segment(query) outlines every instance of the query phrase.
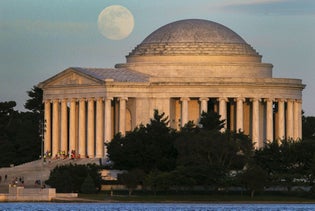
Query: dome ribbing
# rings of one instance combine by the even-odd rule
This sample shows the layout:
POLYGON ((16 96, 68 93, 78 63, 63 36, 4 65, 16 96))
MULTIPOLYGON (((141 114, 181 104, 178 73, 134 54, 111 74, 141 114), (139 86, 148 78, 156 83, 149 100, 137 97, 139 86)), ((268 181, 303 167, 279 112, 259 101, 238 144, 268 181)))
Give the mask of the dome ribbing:
POLYGON ((257 52, 249 45, 236 33, 230 29, 220 24, 208 20, 192 19, 183 20, 174 22, 161 27, 152 33, 147 37, 130 53, 128 57, 132 56, 151 55, 236 55, 259 56, 257 52))

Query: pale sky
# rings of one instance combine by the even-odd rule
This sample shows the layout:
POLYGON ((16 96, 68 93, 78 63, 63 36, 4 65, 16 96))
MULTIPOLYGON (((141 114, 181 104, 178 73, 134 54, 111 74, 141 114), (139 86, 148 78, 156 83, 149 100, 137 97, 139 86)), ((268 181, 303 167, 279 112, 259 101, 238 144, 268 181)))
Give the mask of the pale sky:
POLYGON ((116 64, 125 62, 125 57, 134 47, 142 42, 151 32, 164 25, 177 20, 194 18, 205 19, 217 22, 228 27, 237 33, 259 52, 263 57, 263 62, 274 64, 273 77, 280 78, 295 78, 302 79, 303 83, 307 85, 303 93, 303 109, 307 116, 315 116, 315 0, 309 0, 157 0, 4 0, 0 0, 0 102, 14 100, 18 104, 16 109, 24 111, 24 104, 28 97, 26 92, 39 83, 69 67, 88 67, 111 68, 116 64), (122 40, 108 40, 98 31, 97 22, 99 13, 106 7, 111 5, 121 5, 129 9, 134 17, 134 29, 130 36, 122 40))

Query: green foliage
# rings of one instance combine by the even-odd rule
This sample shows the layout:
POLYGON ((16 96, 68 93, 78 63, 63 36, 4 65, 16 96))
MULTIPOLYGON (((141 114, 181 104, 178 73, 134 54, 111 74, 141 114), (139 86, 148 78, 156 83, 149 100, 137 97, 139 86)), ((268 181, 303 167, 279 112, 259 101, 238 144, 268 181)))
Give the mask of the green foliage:
POLYGON ((100 190, 101 180, 101 176, 99 172, 99 166, 94 164, 82 165, 76 165, 68 164, 70 165, 58 166, 51 171, 49 179, 45 183, 56 189, 56 191, 61 193, 72 192, 80 192, 80 190, 89 191, 93 188, 87 186, 91 186, 91 182, 87 181, 88 184, 83 185, 85 182, 85 180, 89 180, 88 177, 92 178, 94 185, 94 192, 100 190))
POLYGON ((150 123, 145 126, 141 125, 133 130, 132 132, 127 133, 125 137, 123 137, 118 133, 111 142, 107 144, 109 156, 110 160, 114 162, 114 168, 118 169, 131 170, 137 168, 142 170, 147 173, 155 169, 162 171, 169 171, 175 168, 177 155, 173 143, 176 137, 175 131, 167 126, 168 123, 164 113, 160 114, 159 115, 157 109, 154 113, 154 119, 151 119, 150 123))
POLYGON ((34 113, 42 113, 44 109, 43 98, 43 90, 36 86, 33 86, 32 90, 31 91, 27 91, 27 93, 30 98, 30 99, 27 100, 24 106, 26 109, 30 110, 34 113))
POLYGON ((313 116, 305 117, 304 115, 302 118, 302 129, 303 127, 302 133, 303 139, 310 139, 315 140, 315 117, 313 116))
POLYGON ((35 160, 39 158, 41 146, 41 141, 39 127, 39 122, 43 115, 42 90, 35 86, 34 86, 32 90, 27 92, 30 98, 25 104, 25 108, 30 110, 33 112, 19 112, 14 110, 15 105, 16 107, 16 102, 12 101, 4 102, 0 102, 0 167, 8 166, 12 164, 16 165, 35 160))
POLYGON ((200 123, 204 129, 211 130, 219 131, 219 130, 223 128, 225 124, 225 120, 220 120, 220 116, 221 117, 218 113, 211 111, 207 112, 209 113, 203 112, 202 112, 200 120, 200 123))
POLYGON ((222 186, 228 178, 228 175, 231 170, 241 170, 251 157, 253 150, 253 145, 251 139, 242 133, 238 133, 227 131, 221 134, 220 129, 224 128, 224 121, 220 120, 220 115, 213 112, 205 113, 203 112, 200 119, 201 128, 191 126, 182 128, 179 137, 175 140, 175 145, 178 154, 177 161, 177 166, 187 172, 185 176, 191 180, 195 180, 197 185, 203 185, 222 186))
POLYGON ((241 184, 243 184, 251 193, 251 198, 255 197, 254 196, 255 191, 263 190, 265 185, 266 185, 267 179, 267 175, 265 171, 259 166, 255 164, 250 164, 246 169, 239 177, 241 184))
POLYGON ((301 141, 297 142, 290 140, 283 140, 279 141, 276 141, 266 144, 265 148, 258 150, 256 150, 254 158, 255 162, 260 166, 268 173, 271 184, 281 185, 285 186, 290 190, 293 185, 295 179, 303 179, 307 173, 309 164, 312 159, 313 154, 314 153, 310 151, 311 147, 307 142, 301 141))
POLYGON ((221 133, 220 129, 224 127, 224 121, 219 120, 220 116, 214 113, 203 113, 201 120, 202 128, 197 126, 192 122, 188 122, 178 134, 168 126, 168 118, 164 117, 164 113, 159 114, 157 110, 154 113, 154 118, 145 126, 141 125, 133 131, 128 133, 123 137, 118 133, 108 145, 109 158, 114 162, 114 168, 123 169, 130 172, 121 175, 121 182, 132 187, 139 183, 131 172, 136 168, 143 170, 147 175, 145 184, 156 190, 166 190, 172 187, 176 187, 196 185, 214 185, 218 186, 224 184, 230 170, 242 169, 252 155, 253 149, 252 143, 248 136, 241 133, 236 134, 231 132, 221 133))
POLYGON ((142 170, 138 169, 134 169, 128 172, 124 172, 124 173, 118 175, 118 180, 119 182, 127 187, 129 191, 129 195, 131 195, 133 190, 139 185, 144 183, 145 174, 142 170))
MULTIPOLYGON (((208 187, 225 187, 242 184, 248 188, 253 196, 255 191, 262 189, 264 185, 270 185, 285 186, 290 190, 292 186, 306 181, 313 186, 315 167, 315 142, 311 137, 300 141, 284 140, 267 143, 264 148, 254 150, 252 141, 248 136, 240 132, 220 131, 224 126, 224 121, 220 120, 220 115, 212 112, 202 114, 199 125, 189 122, 177 133, 168 126, 168 119, 163 115, 155 111, 154 117, 147 126, 141 125, 124 137, 119 134, 114 137, 113 141, 108 144, 109 157, 114 163, 114 168, 122 169, 130 171, 121 181, 132 189, 136 185, 144 182, 137 181, 131 172, 135 169, 141 169, 145 174, 145 185, 155 191, 166 191, 171 189, 198 185, 208 187), (233 176, 234 172, 242 176, 233 176)), ((312 125, 312 118, 305 118, 308 125, 312 125)))
POLYGON ((12 164, 16 165, 30 161, 38 159, 40 154, 41 140, 39 136, 38 125, 39 119, 39 115, 34 113, 28 112, 22 112, 20 113, 14 110, 16 104, 13 100, 9 102, 0 102, 0 164, 1 167, 8 166, 12 164))
POLYGON ((88 174, 83 183, 81 186, 81 193, 90 194, 91 194, 96 192, 96 187, 92 178, 89 174, 88 174))

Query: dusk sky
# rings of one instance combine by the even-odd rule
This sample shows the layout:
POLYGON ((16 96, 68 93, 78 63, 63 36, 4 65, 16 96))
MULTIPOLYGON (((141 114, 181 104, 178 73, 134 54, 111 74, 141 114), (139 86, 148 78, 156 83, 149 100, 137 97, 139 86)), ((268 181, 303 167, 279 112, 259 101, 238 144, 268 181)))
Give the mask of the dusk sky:
POLYGON ((151 32, 164 25, 177 20, 194 18, 211 20, 223 24, 237 33, 263 56, 263 62, 274 64, 273 77, 280 78, 295 78, 302 79, 303 83, 307 85, 303 93, 303 109, 306 116, 315 116, 315 0, 309 0, 157 0, 4 0, 0 0, 0 101, 17 101, 17 110, 24 110, 24 104, 28 97, 26 92, 38 83, 51 77, 69 67, 113 67, 117 63, 125 63, 125 57, 134 47, 142 42, 151 32), (104 8, 113 5, 120 5, 129 9, 134 18, 134 29, 127 38, 120 40, 111 40, 104 37, 98 30, 97 22, 98 16, 104 8))

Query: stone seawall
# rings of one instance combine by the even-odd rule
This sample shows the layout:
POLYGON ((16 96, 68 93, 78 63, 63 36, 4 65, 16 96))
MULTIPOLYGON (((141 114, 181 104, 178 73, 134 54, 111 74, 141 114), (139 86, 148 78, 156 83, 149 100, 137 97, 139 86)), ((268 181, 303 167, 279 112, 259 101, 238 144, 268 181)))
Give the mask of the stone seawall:
POLYGON ((46 188, 42 189, 38 188, 34 188, 14 187, 9 187, 9 193, 7 194, 0 194, 0 202, 6 202, 27 201, 51 201, 57 197, 71 198, 75 198, 78 197, 78 194, 70 193, 56 193, 56 189, 54 188, 46 188))

